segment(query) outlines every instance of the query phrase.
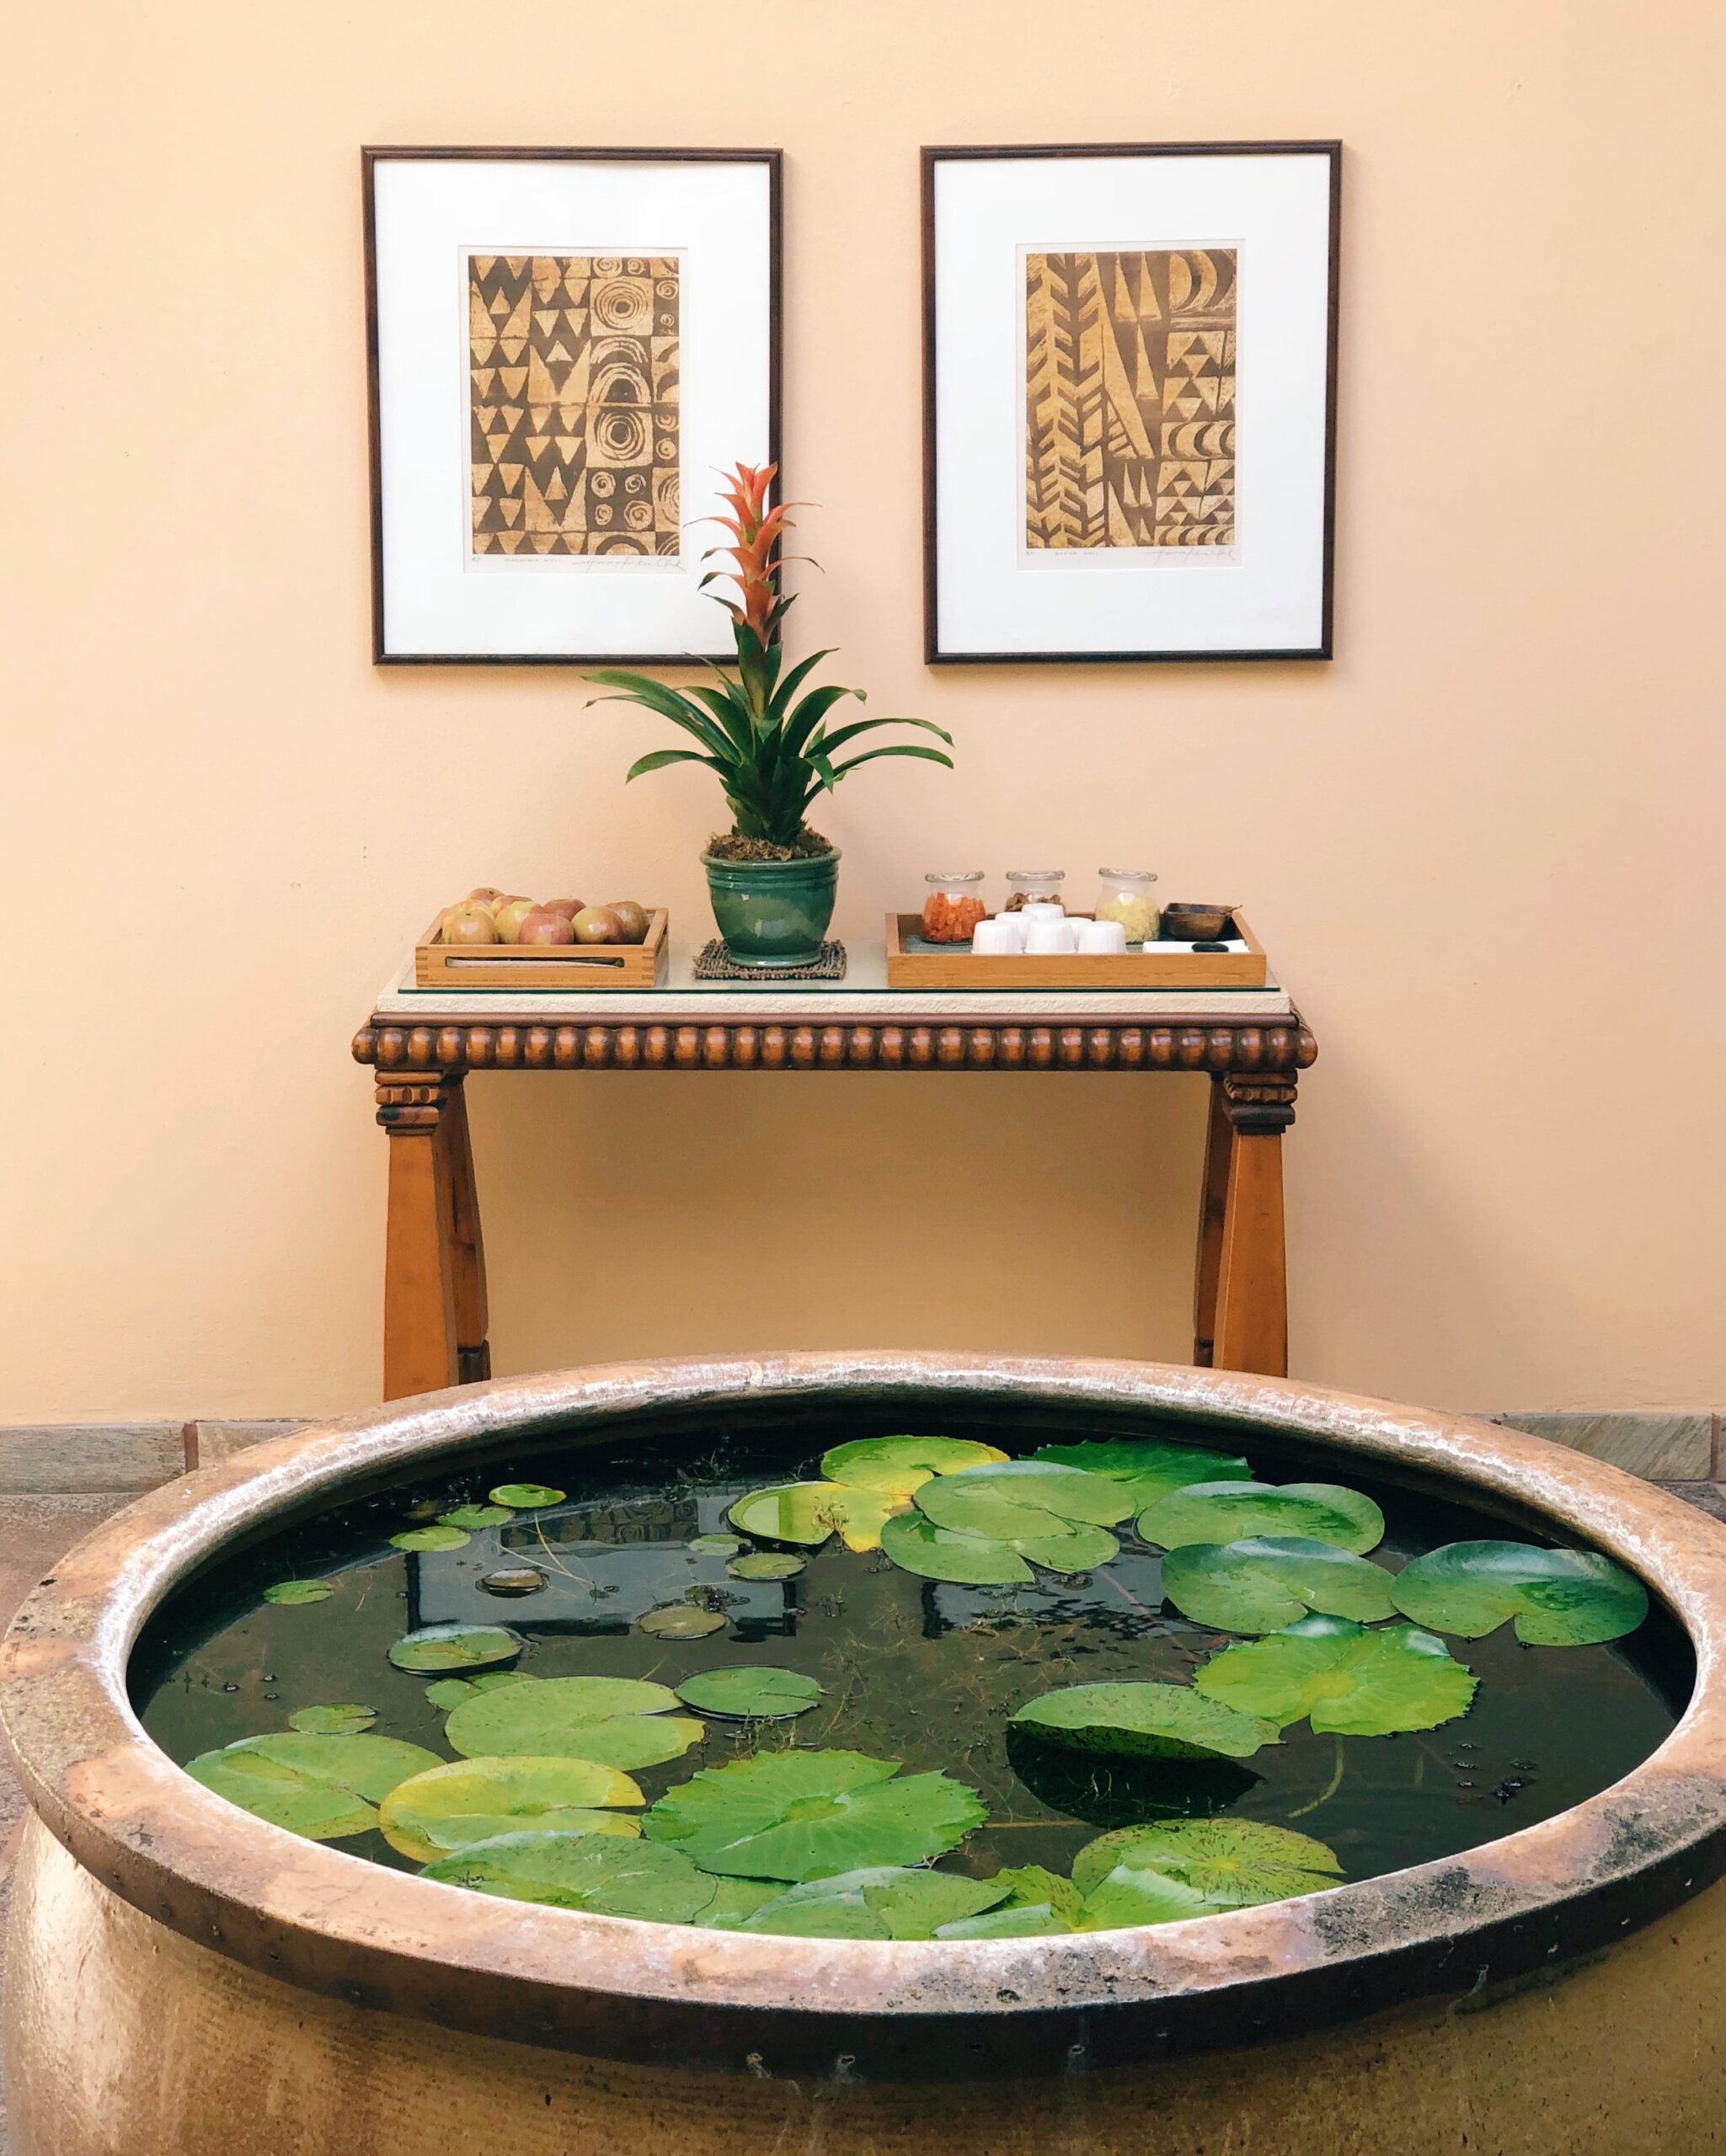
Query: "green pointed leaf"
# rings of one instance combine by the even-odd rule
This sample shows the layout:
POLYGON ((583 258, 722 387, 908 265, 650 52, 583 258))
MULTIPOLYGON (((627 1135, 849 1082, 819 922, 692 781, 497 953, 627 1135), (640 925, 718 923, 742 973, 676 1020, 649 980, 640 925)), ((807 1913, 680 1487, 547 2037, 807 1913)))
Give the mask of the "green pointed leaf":
POLYGON ((1191 1759, 1218 1755, 1241 1759, 1279 1740, 1274 1722, 1200 1694, 1188 1686, 1129 1682, 1069 1686, 1045 1694, 1023 1706, 1012 1718, 1013 1726, 1028 1728, 1044 1739, 1076 1750, 1141 1758, 1191 1759))
POLYGON ((700 1555, 716 1555, 731 1556, 742 1550, 744 1545, 737 1536, 722 1533, 701 1534, 691 1540, 687 1546, 693 1553, 700 1555))
POLYGON ((1129 1516, 1134 1508, 1131 1493, 1111 1479, 1045 1462, 1031 1460, 964 1470, 942 1476, 916 1492, 916 1506, 938 1525, 1008 1540, 1022 1534, 1046 1532, 1050 1518, 1064 1525, 1082 1524, 1107 1528, 1129 1516), (1039 1525, 1029 1528, 1016 1523, 1014 1516, 1028 1512, 1046 1516, 1039 1525))
POLYGON ((757 1551, 747 1553, 731 1561, 726 1568, 732 1577, 746 1581, 786 1580, 799 1575, 807 1569, 807 1561, 788 1554, 757 1551))
POLYGON ((1623 1637, 1643 1622, 1649 1607, 1646 1590, 1634 1577, 1602 1555, 1486 1540, 1446 1545, 1411 1561, 1396 1578, 1392 1588, 1397 1609, 1419 1624, 1470 1638, 1481 1637, 1514 1618, 1515 1636, 1526 1644, 1552 1647, 1599 1644, 1623 1637))
POLYGON ((469 1533, 458 1526, 435 1524, 406 1530, 387 1538, 391 1546, 404 1552, 430 1552, 452 1550, 464 1546, 470 1540, 469 1533))
POLYGON ((1240 1456, 1160 1439, 1119 1439, 1044 1445, 1032 1457, 1039 1462, 1105 1476, 1131 1492, 1133 1511, 1143 1511, 1165 1494, 1194 1483, 1245 1477, 1248 1473, 1248 1461, 1240 1456))
POLYGON ((1027 1865, 1001 1870, 988 1884, 1007 1890, 1006 1899, 985 1912, 942 1924, 934 1935, 945 1939, 987 1938, 1054 1935, 1077 1929, 1082 1897, 1073 1882, 1039 1865, 1027 1865))
POLYGON ((526 1645, 521 1636, 505 1627, 450 1624, 425 1627, 400 1638, 388 1649, 388 1659, 395 1667, 417 1674, 439 1674, 477 1669, 515 1658, 526 1645))
POLYGON ((1314 1731, 1371 1737, 1435 1727, 1467 1711, 1478 1682, 1432 1634, 1403 1624, 1371 1630, 1339 1617, 1312 1616, 1267 1637, 1226 1649, 1196 1673, 1195 1685, 1203 1696, 1284 1726, 1306 1718, 1314 1731))
POLYGON ((724 1629, 727 1621, 723 1614, 690 1602, 681 1601, 660 1606, 645 1613, 638 1621, 640 1630, 653 1636, 680 1640, 709 1636, 724 1629))
POLYGON ((514 1483, 499 1486, 488 1492, 490 1502, 514 1511, 542 1509, 564 1502, 566 1495, 564 1492, 542 1485, 529 1483, 514 1483))
POLYGON ((468 1503, 438 1514, 438 1524, 463 1530, 477 1530, 506 1523, 515 1516, 511 1508, 493 1503, 468 1503))
POLYGON ((511 1684, 539 1682, 518 1670, 485 1671, 470 1678, 450 1678, 440 1679, 426 1686, 425 1698, 441 1710, 451 1710, 481 1691, 511 1684))
POLYGON ((476 1844, 427 1866, 421 1877, 500 1897, 564 1908, 670 1923, 687 1923, 714 1901, 714 1882, 676 1849, 663 1844, 615 1838, 603 1834, 523 1831, 476 1844))
POLYGON ((716 1873, 796 1882, 867 1866, 918 1864, 951 1850, 988 1816, 972 1790, 938 1772, 898 1779, 899 1764, 842 1751, 786 1751, 767 1753, 700 1772, 660 1798, 646 1816, 645 1832, 654 1840, 675 1843, 704 1869, 716 1873))
POLYGON ((275 1583, 263 1591, 263 1600, 274 1606, 307 1606, 329 1598, 334 1590, 328 1581, 295 1579, 275 1583))
POLYGON ((726 771, 730 767, 716 757, 694 750, 665 750, 644 755, 630 766, 625 774, 626 785, 642 776, 681 763, 695 762, 720 771, 726 771))
POLYGON ((916 1576, 938 1581, 975 1585, 1025 1584, 1035 1577, 1030 1566, 1011 1545, 981 1536, 938 1528, 920 1513, 909 1513, 890 1518, 882 1528, 881 1548, 897 1566, 916 1576))
POLYGON ((1313 1612, 1368 1623, 1392 1616, 1392 1576, 1372 1562, 1328 1544, 1291 1537, 1248 1539, 1224 1545, 1188 1544, 1169 1550, 1162 1564, 1162 1583, 1166 1597, 1192 1622, 1250 1635, 1278 1631, 1313 1612))
POLYGON ((469 1758, 504 1756, 564 1757, 632 1771, 681 1757, 702 1736, 702 1724, 676 1714, 677 1696, 665 1686, 639 1680, 597 1676, 544 1679, 483 1692, 454 1707, 444 1731, 452 1749, 469 1758))
POLYGON ((830 1480, 906 1498, 932 1476, 951 1474, 968 1468, 1007 1462, 1008 1456, 997 1449, 978 1441, 941 1437, 896 1436, 852 1441, 831 1449, 822 1456, 821 1475, 830 1480))
POLYGON ((941 1926, 974 1916, 1002 1899, 1007 1890, 997 1882, 915 1868, 881 1866, 863 1868, 794 1886, 762 1906, 740 1927, 743 1931, 794 1936, 906 1940, 931 1939, 941 1926))
POLYGON ((1221 1480, 1188 1486, 1162 1497, 1138 1518, 1138 1532, 1146 1540, 1171 1550, 1191 1543, 1222 1544, 1253 1538, 1301 1538, 1327 1543, 1355 1555, 1365 1555, 1383 1540, 1384 1516, 1371 1498, 1339 1486, 1312 1482, 1272 1486, 1242 1481, 1221 1480))
POLYGON ((362 1735, 339 1736, 296 1732, 254 1737, 192 1759, 184 1770, 203 1785, 270 1823, 315 1840, 334 1839, 366 1831, 378 1822, 375 1805, 400 1781, 439 1763, 435 1753, 398 1740, 362 1735))
POLYGON ((746 1534, 811 1547, 821 1545, 836 1530, 852 1550, 868 1550, 879 1546, 881 1528, 889 1517, 903 1508, 903 1501, 880 1492, 829 1481, 783 1484, 750 1493, 730 1506, 728 1516, 732 1524, 746 1534))
POLYGON ((291 1728, 305 1734, 351 1735, 365 1732, 377 1720, 378 1709, 360 1703, 318 1704, 297 1710, 288 1717, 291 1728))
POLYGON ((797 1672, 762 1666, 738 1665, 713 1670, 690 1678, 676 1688, 676 1697, 687 1705, 705 1714, 729 1719, 771 1721, 791 1719, 814 1707, 821 1694, 821 1687, 812 1678, 797 1672))
POLYGON ((1086 1895, 1077 1924, 1087 1930, 1175 1920, 1269 1903, 1323 1890, 1339 1882, 1341 1866, 1332 1850, 1311 1838, 1269 1824, 1238 1819, 1128 1828, 1100 1838, 1080 1851, 1073 1864, 1073 1886, 1086 1895))
POLYGON ((596 1833, 626 1837, 639 1834, 638 1823, 598 1807, 643 1806, 643 1792, 626 1774, 584 1759, 563 1758, 480 1758, 437 1765, 398 1784, 382 1801, 378 1822, 390 1846, 416 1861, 426 1864, 473 1844, 519 1832, 596 1833))

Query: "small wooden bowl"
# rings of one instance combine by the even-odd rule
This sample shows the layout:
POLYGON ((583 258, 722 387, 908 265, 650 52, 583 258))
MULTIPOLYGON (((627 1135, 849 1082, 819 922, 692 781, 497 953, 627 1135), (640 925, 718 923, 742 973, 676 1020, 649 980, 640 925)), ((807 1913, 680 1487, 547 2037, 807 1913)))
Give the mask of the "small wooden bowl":
POLYGON ((1167 940, 1198 942, 1225 939, 1232 931, 1234 907, 1226 905, 1171 903, 1161 909, 1161 933, 1167 940))

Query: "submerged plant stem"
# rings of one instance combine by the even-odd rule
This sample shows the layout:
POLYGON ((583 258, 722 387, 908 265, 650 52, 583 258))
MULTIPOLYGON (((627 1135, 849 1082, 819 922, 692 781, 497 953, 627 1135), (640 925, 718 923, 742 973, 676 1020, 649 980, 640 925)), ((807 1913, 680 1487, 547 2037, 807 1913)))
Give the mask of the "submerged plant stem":
POLYGON ((1337 1793, 1344 1776, 1345 1759, 1344 1739, 1339 1732, 1334 1736, 1335 1757, 1333 1770, 1330 1780, 1320 1795, 1307 1804, 1292 1810, 1286 1815, 1290 1819, 1304 1817, 1320 1807, 1337 1793))

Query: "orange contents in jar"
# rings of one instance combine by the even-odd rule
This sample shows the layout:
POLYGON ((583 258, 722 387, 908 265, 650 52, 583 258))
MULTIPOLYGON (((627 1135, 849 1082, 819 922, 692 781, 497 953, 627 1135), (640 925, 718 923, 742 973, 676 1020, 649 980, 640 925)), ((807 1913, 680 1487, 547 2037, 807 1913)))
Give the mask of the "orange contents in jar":
POLYGON ((969 942, 976 925, 987 915, 988 908, 980 898, 936 891, 925 900, 922 917, 922 933, 927 941, 943 943, 969 942))

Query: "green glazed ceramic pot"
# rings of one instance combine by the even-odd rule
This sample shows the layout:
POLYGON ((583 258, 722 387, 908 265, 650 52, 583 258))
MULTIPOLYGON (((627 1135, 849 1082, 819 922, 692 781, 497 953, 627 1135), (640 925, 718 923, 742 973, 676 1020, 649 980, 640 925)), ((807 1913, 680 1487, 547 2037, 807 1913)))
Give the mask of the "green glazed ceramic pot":
POLYGON ((824 855, 781 861, 732 861, 703 854, 715 921, 732 958, 753 966, 800 966, 816 960, 834 911, 839 852, 836 849, 824 855))

